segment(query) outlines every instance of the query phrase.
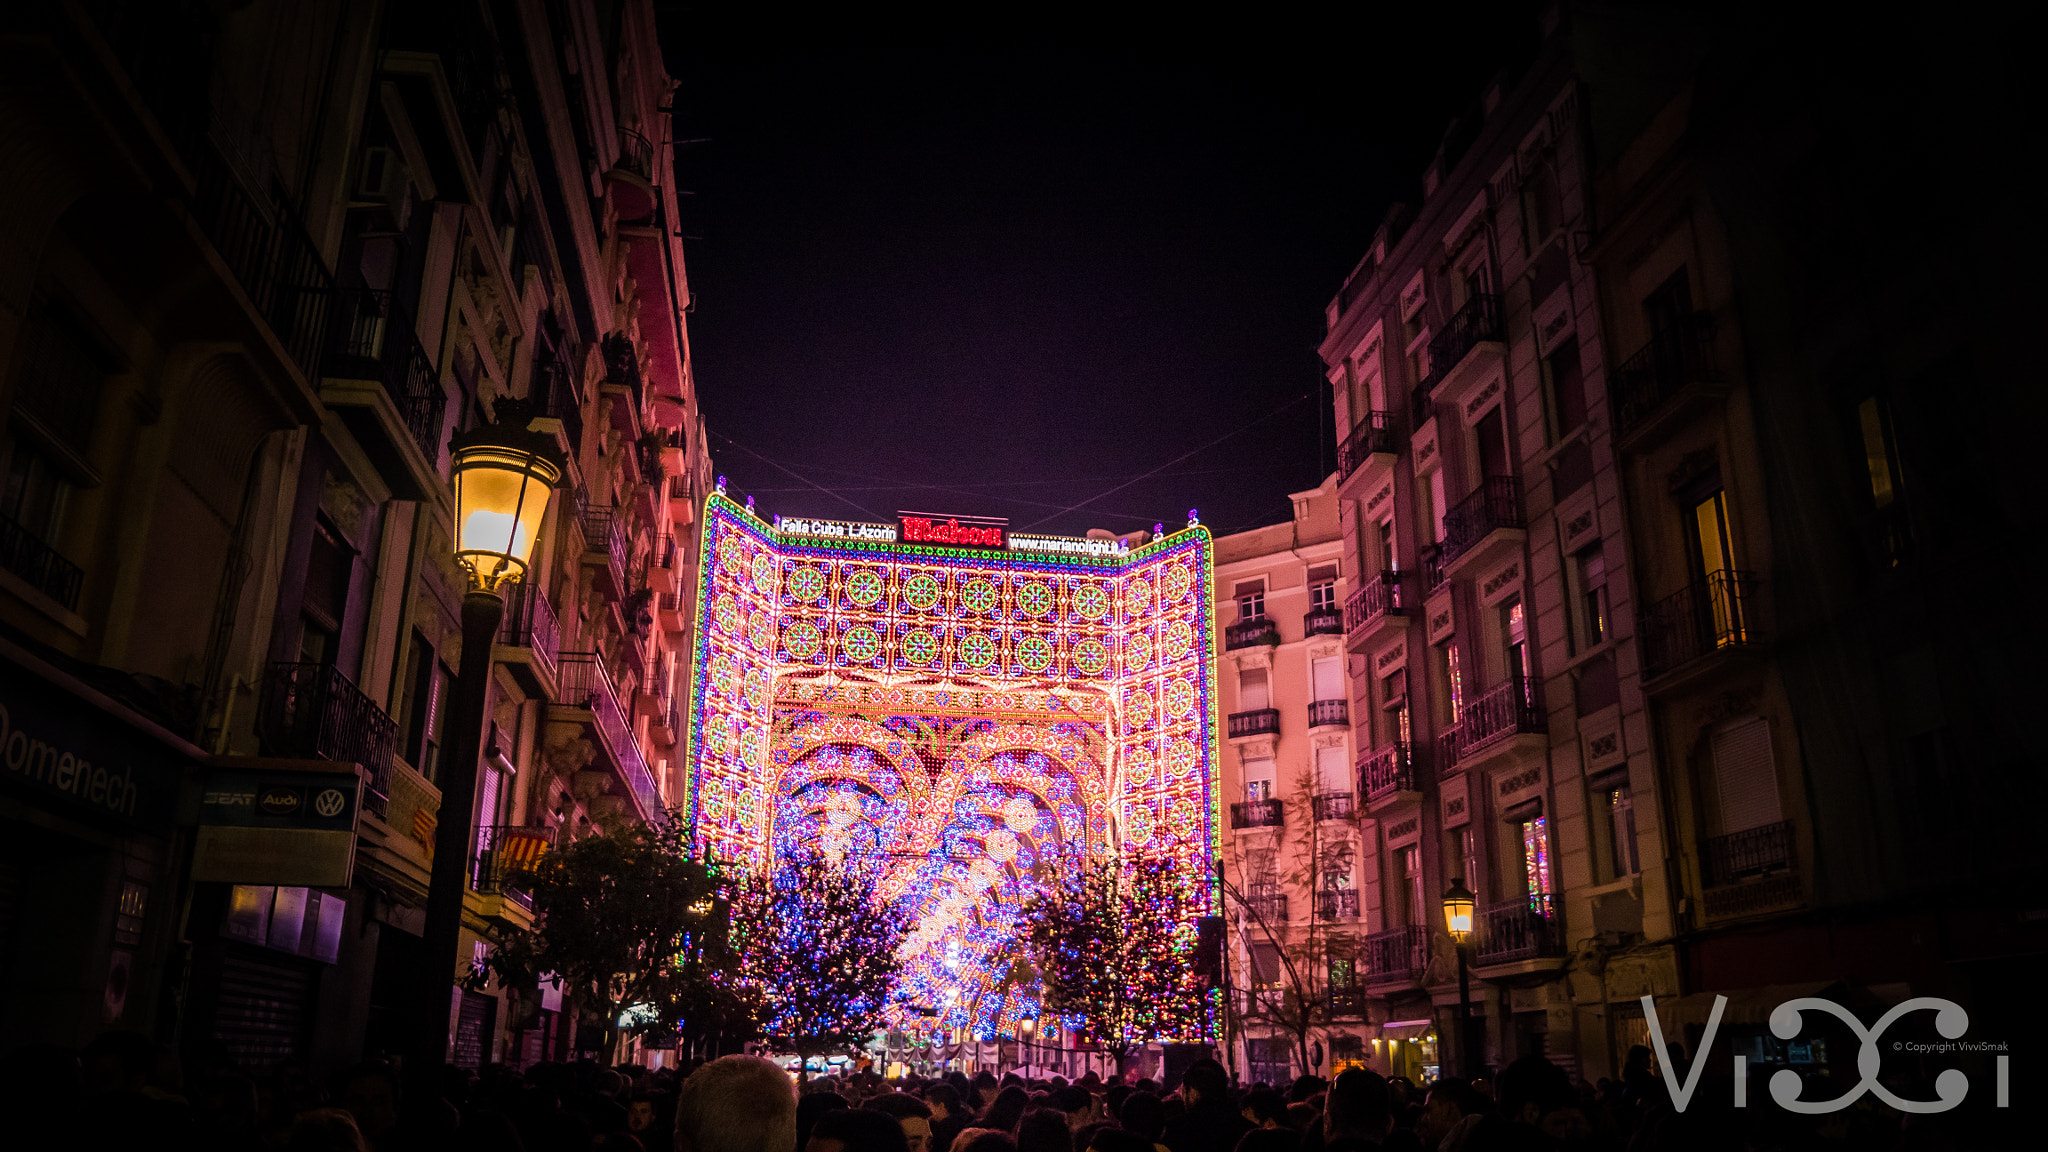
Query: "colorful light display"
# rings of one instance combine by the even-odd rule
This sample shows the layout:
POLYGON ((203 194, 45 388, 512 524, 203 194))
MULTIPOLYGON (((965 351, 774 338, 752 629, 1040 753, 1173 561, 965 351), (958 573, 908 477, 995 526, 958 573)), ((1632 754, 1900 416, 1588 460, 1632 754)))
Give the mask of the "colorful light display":
POLYGON ((685 805, 696 839, 711 855, 757 869, 796 849, 878 862, 884 898, 904 898, 914 913, 897 1016, 903 1024, 967 1028, 984 1037, 1008 1033, 1038 1012, 1035 990, 1018 977, 1027 948, 1019 912, 1029 898, 1091 858, 1122 856, 1170 861, 1206 903, 1190 915, 1215 912, 1210 867, 1220 844, 1210 536, 1198 525, 1125 553, 1020 552, 777 532, 719 493, 707 499, 685 805))

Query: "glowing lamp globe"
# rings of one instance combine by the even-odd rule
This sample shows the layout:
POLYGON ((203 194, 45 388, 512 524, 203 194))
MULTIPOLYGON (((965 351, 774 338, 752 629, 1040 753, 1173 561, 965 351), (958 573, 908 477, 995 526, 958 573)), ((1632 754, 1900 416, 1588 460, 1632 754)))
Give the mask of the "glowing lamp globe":
MULTIPOLYGON (((551 437, 525 429, 514 420, 480 427, 457 437, 451 446, 456 518, 455 559, 468 572, 473 590, 496 593, 503 584, 523 579, 555 485, 564 471, 551 437)), ((500 410, 512 407, 511 400, 499 401, 500 410)))
POLYGON ((1462 878, 1454 878, 1450 890, 1442 897, 1447 932, 1456 943, 1463 944, 1472 933, 1475 896, 1465 885, 1462 878))

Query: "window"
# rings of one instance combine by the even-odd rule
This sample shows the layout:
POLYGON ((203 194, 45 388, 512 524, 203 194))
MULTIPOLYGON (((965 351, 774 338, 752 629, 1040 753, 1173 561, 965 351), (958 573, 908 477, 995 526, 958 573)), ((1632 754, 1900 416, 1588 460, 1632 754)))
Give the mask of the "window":
POLYGON ((323 519, 315 519, 305 581, 302 587, 300 662, 334 664, 353 566, 353 550, 339 533, 323 519))
POLYGON ((1444 518, 1448 510, 1444 472, 1441 467, 1430 472, 1427 486, 1423 491, 1424 498, 1423 519, 1430 526, 1432 542, 1441 542, 1444 538, 1444 518))
POLYGON ((1341 660, 1335 656, 1313 660, 1312 665, 1313 699, 1317 701, 1345 700, 1344 679, 1341 660))
POLYGON ((1690 537, 1699 582, 1718 647, 1747 642, 1748 638, 1735 570, 1725 490, 1717 488, 1694 503, 1689 515, 1692 530, 1690 537))
POLYGON ((1759 717, 1728 725, 1712 736, 1712 753, 1716 778, 1720 833, 1727 834, 1779 823, 1782 816, 1768 721, 1759 717))
POLYGON ((1390 516, 1377 522, 1375 533, 1379 565, 1379 570, 1384 573, 1393 573, 1398 571, 1395 530, 1393 520, 1390 516))
POLYGON ((1318 788, 1323 793, 1347 793, 1352 791, 1348 764, 1343 747, 1321 747, 1315 750, 1315 759, 1318 788))
POLYGON ((1264 618, 1264 605, 1265 585, 1262 580, 1238 583, 1234 592, 1238 608, 1238 618, 1241 623, 1264 618))
POLYGON ((1522 602, 1516 597, 1500 607, 1504 664, 1507 679, 1517 686, 1516 691, 1525 701, 1533 702, 1533 680, 1530 655, 1526 635, 1526 621, 1522 602))
POLYGON ((1328 963, 1328 972, 1329 986, 1333 989, 1351 989, 1357 985, 1355 960, 1344 956, 1343 958, 1331 958, 1328 963))
POLYGON ((1437 718, 1441 726, 1456 726, 1462 718, 1462 686, 1457 647, 1453 641, 1447 641, 1434 647, 1432 658, 1437 718))
POLYGON ((1555 425, 1554 435, 1561 436, 1571 433, 1585 423, 1587 415, 1583 373, 1578 344, 1575 337, 1568 337, 1546 358, 1545 363, 1550 383, 1555 425))
POLYGON ((1269 758, 1248 760, 1244 766, 1247 801, 1257 803, 1275 799, 1274 781, 1275 773, 1274 762, 1269 758))
POLYGON ((1604 790, 1609 823, 1614 875, 1617 879, 1635 874, 1640 871, 1632 793, 1627 784, 1604 790))
POLYGON ((1454 865, 1461 870, 1458 876, 1475 895, 1483 890, 1483 884, 1476 849, 1477 839, 1474 835, 1472 826, 1468 824, 1452 829, 1451 840, 1454 865))
POLYGON ((1608 603, 1605 585, 1604 551, 1598 543, 1575 554, 1567 565, 1566 571, 1569 587, 1574 652, 1587 651, 1603 642, 1608 636, 1608 603))
POLYGON ((1320 886, 1326 890, 1341 891, 1355 888, 1354 862, 1355 846, 1347 840, 1326 845, 1322 850, 1318 866, 1320 886))
POLYGON ((1381 679, 1381 707, 1386 716, 1380 735, 1383 740, 1405 744, 1410 742, 1410 723, 1404 669, 1389 674, 1381 679))
POLYGON ((1550 851, 1547 838, 1547 819, 1537 816, 1519 823, 1519 828, 1524 887, 1532 908, 1547 915, 1552 887, 1550 864, 1550 851))
POLYGON ((1311 612, 1324 613, 1335 611, 1337 606, 1336 584, 1333 578, 1325 578, 1309 586, 1311 612))
POLYGON ((1489 479, 1510 476, 1508 443, 1502 405, 1496 404, 1483 415, 1475 427, 1478 444, 1478 455, 1482 477, 1489 479))
POLYGON ((1871 506, 1877 517, 1876 535, 1881 561, 1891 566, 1899 565, 1911 549, 1910 523, 1903 513, 1904 476, 1889 406, 1882 397, 1872 396, 1863 400, 1856 409, 1856 425, 1865 459, 1871 506))
POLYGON ((1267 710, 1270 706, 1269 675, 1265 668, 1246 668, 1239 672, 1239 711, 1245 712, 1267 710))
POLYGON ((1402 910, 1403 922, 1410 925, 1428 925, 1429 904, 1425 896, 1419 846, 1410 844, 1395 850, 1396 869, 1400 882, 1401 897, 1405 906, 1402 910))
POLYGON ((62 532, 74 487, 68 475, 39 444, 18 435, 12 427, 0 435, 0 475, 4 475, 4 490, 0 490, 0 514, 31 536, 46 544, 54 542, 62 532))
POLYGON ((1651 332, 1653 342, 1662 342, 1666 334, 1676 335, 1690 322, 1692 315, 1688 271, 1681 267, 1645 298, 1643 306, 1646 321, 1651 332))
POLYGON ((437 782, 439 755, 446 730, 455 677, 439 660, 421 632, 414 629, 408 665, 405 756, 428 782, 437 782))
POLYGON ((1249 958, 1254 982, 1263 987, 1276 987, 1281 981, 1282 965, 1280 951, 1277 945, 1269 942, 1256 942, 1251 945, 1249 958))

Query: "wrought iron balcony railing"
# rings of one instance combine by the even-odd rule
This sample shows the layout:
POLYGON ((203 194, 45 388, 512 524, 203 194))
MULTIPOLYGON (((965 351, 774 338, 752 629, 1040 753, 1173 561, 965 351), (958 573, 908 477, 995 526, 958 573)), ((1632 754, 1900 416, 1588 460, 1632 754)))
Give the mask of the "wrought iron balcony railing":
POLYGON ((1276 622, 1269 618, 1261 617, 1228 626, 1226 630, 1226 651, 1260 644, 1277 644, 1280 640, 1276 622))
POLYGON ((1390 412, 1376 410, 1368 411, 1339 448, 1338 455, 1340 478, 1347 478, 1374 454, 1391 453, 1396 450, 1389 419, 1390 412))
POLYGON ((1418 550, 1418 562, 1422 577, 1422 586, 1425 595, 1432 594, 1443 585, 1448 575, 1445 568, 1448 559, 1444 554, 1443 544, 1437 543, 1424 546, 1418 550))
POLYGON ((1514 900, 1491 905, 1482 910, 1474 953, 1475 961, 1481 964, 1495 964, 1542 957, 1563 956, 1561 931, 1555 916, 1551 895, 1537 892, 1514 900))
POLYGON ((1283 804, 1277 800, 1235 802, 1231 806, 1231 820, 1233 829, 1268 827, 1281 827, 1284 823, 1283 804))
POLYGON ((1350 597, 1345 607, 1345 631, 1354 632, 1383 617, 1404 615, 1405 607, 1401 593, 1401 572, 1388 570, 1366 580, 1350 597))
POLYGON ((1316 609, 1304 614, 1303 629, 1303 636, 1326 635, 1341 635, 1345 632, 1344 614, 1340 609, 1332 608, 1316 609))
POLYGON ((654 540, 650 549, 649 560, 651 567, 666 570, 674 570, 676 563, 676 543, 672 534, 662 534, 654 540))
POLYGON ((1789 871, 1796 866, 1792 825, 1788 822, 1780 822, 1707 839, 1701 846, 1701 860, 1704 884, 1710 887, 1731 885, 1774 873, 1789 871))
POLYGON ((1479 543, 1495 530, 1525 528, 1519 480, 1511 476, 1487 477, 1481 485, 1451 508, 1444 517, 1443 563, 1448 564, 1479 543))
POLYGON ((554 845, 555 835, 552 829, 522 826, 487 825, 477 828, 476 852, 472 861, 471 886, 479 894, 498 895, 531 911, 532 901, 524 877, 554 845))
POLYGON ((638 132, 630 129, 619 128, 620 148, 619 167, 646 179, 652 180, 654 149, 649 140, 638 132))
POLYGON ((1315 892, 1315 908, 1317 920, 1355 919, 1359 915, 1359 892, 1355 889, 1323 889, 1315 892))
POLYGON ((1255 888, 1247 895, 1246 902, 1251 906, 1251 910, 1269 926, 1286 923, 1289 918, 1288 896, 1274 889, 1255 888))
POLYGON ((1309 727, 1334 726, 1348 725, 1348 701, 1341 699, 1313 701, 1307 705, 1309 727))
POLYGON ((522 582, 506 588, 504 617, 498 642, 503 645, 530 649, 551 678, 555 675, 560 639, 559 620, 542 587, 538 584, 522 582))
POLYGON ((66 559, 38 537, 9 517, 0 514, 0 565, 68 610, 76 611, 82 584, 83 570, 66 559))
POLYGON ((660 794, 647 767, 610 673, 599 654, 594 652, 562 652, 560 664, 562 701, 566 706, 587 709, 592 713, 596 728, 643 819, 654 819, 662 809, 660 794))
POLYGON ((397 727, 389 715, 332 665, 301 662, 276 662, 269 666, 263 683, 258 715, 259 737, 268 756, 314 758, 361 765, 370 775, 364 805, 380 817, 385 813, 397 727))
POLYGON ((1230 738, 1248 737, 1280 732, 1280 719, 1278 710, 1269 708, 1229 714, 1227 721, 1227 731, 1230 738))
POLYGON ((1356 815, 1355 794, 1348 791, 1340 792, 1322 792, 1312 796, 1312 806, 1314 818, 1318 821, 1343 821, 1352 819, 1356 815))
POLYGON ((1716 651, 1745 647, 1763 642, 1754 618, 1759 580, 1753 573, 1726 569, 1707 574, 1702 582, 1650 605, 1643 613, 1642 638, 1645 676, 1653 678, 1716 651))
POLYGON ((438 468, 446 397, 434 365, 415 334, 412 318, 388 290, 349 288, 336 291, 331 318, 333 331, 324 366, 326 374, 348 378, 380 380, 415 444, 428 462, 438 468))
POLYGON ((643 382, 637 355, 630 339, 623 334, 614 333, 605 336, 601 342, 601 353, 606 369, 606 383, 629 389, 636 414, 643 405, 643 382))
POLYGON ((1660 407, 1692 383, 1717 381, 1721 378, 1712 343, 1715 327, 1710 313, 1692 313, 1663 332, 1609 373, 1609 388, 1614 403, 1616 435, 1625 436, 1643 425, 1660 407))
POLYGON ((534 406, 534 415, 561 420, 567 441, 571 446, 581 448, 583 427, 583 408, 569 370, 565 365, 548 358, 536 358, 529 388, 529 398, 534 406))
POLYGON ((1360 789, 1370 804, 1401 791, 1413 791, 1417 789, 1417 775, 1411 755, 1411 744, 1397 742, 1371 751, 1360 762, 1360 789))
POLYGON ((1446 325, 1432 336, 1429 345, 1430 370, 1424 382, 1424 392, 1433 391, 1479 343, 1502 340, 1501 314, 1499 296, 1477 292, 1454 314, 1446 325))
POLYGON ((1439 736, 1438 759, 1439 770, 1446 773, 1453 771, 1459 760, 1491 745, 1519 734, 1547 733, 1547 714, 1543 707, 1541 691, 1535 682, 1510 678, 1465 704, 1459 724, 1439 736))
POLYGON ((1418 977, 1427 966, 1428 932, 1421 925, 1407 925, 1371 934, 1363 940, 1366 969, 1369 980, 1386 981, 1418 977))

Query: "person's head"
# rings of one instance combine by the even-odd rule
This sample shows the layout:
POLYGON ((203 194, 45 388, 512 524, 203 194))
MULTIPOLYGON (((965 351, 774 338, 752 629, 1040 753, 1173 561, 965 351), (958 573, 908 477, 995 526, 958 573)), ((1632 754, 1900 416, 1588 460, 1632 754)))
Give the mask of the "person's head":
POLYGON ((1055 1106, 1066 1115, 1070 1131, 1077 1131, 1095 1118, 1094 1105, 1095 1098, 1085 1089, 1074 1085, 1058 1087, 1052 1094, 1055 1106))
POLYGON ((1162 1102, 1156 1094, 1145 1090, 1137 1090, 1132 1092, 1124 1101, 1118 1116, 1124 1127, 1151 1142, 1156 1142, 1163 1130, 1166 1118, 1162 1102))
POLYGON ((788 1152, 796 1147, 796 1095, 789 1075, 772 1062, 755 1056, 729 1055, 701 1066, 682 1083, 676 1101, 676 1145, 678 1152, 788 1152))
POLYGON ((1287 1122, 1285 1101, 1278 1093, 1268 1089, 1257 1089, 1245 1094, 1240 1103, 1240 1113, 1244 1119, 1258 1127, 1272 1129, 1284 1127, 1287 1122))
POLYGON ((962 1097, 960 1091, 950 1083, 938 1082, 926 1087, 923 1094, 924 1101, 930 1106, 932 1118, 943 1121, 962 1109, 962 1097))
POLYGON ((1054 1108, 1036 1107, 1026 1112, 1017 1125, 1016 1136, 1019 1152, 1072 1152, 1072 1133, 1067 1114, 1054 1108))
POLYGON ((1016 1142, 1009 1133, 986 1128, 969 1128, 961 1131, 955 1138, 951 1152, 1017 1152, 1016 1142))
POLYGON ((1152 1141, 1126 1129, 1105 1126, 1095 1132, 1082 1152, 1154 1152, 1152 1141))
POLYGON ((1027 1092, 1020 1086, 1014 1084, 1001 1089, 979 1118, 979 1126, 1013 1134, 1017 1124, 1028 1107, 1029 1099, 1027 1092))
POLYGON ((895 1118, 879 1112, 841 1108, 823 1113, 811 1129, 803 1152, 908 1152, 907 1142, 903 1129, 895 1118))
POLYGON ((813 1126, 826 1112, 849 1107, 849 1102, 837 1091, 813 1084, 810 1090, 804 1092, 798 1101, 796 1115, 796 1141, 799 1152, 804 1148, 807 1143, 813 1126))
POLYGON ((906 1093, 894 1092, 881 1094, 867 1101, 863 1107, 895 1118, 903 1132, 909 1152, 928 1152, 932 1136, 932 1109, 922 1101, 906 1093))
POLYGON ((1307 1102, 1322 1094, 1327 1085, 1319 1076, 1305 1075, 1298 1078, 1293 1082, 1288 1097, 1291 1102, 1307 1102))
POLYGON ((656 1119, 656 1106, 652 1097, 643 1091, 631 1094, 627 1102, 627 1130, 636 1134, 649 1130, 654 1126, 656 1119))
POLYGON ((368 1152, 368 1146, 352 1115, 344 1109, 324 1108, 303 1112, 294 1118, 286 1152, 368 1152))
POLYGON ((1123 1104, 1128 1098, 1132 1090, 1128 1085, 1119 1082, 1110 1085, 1105 1093, 1104 1098, 1108 1113, 1112 1116, 1120 1117, 1123 1104))
POLYGON ((1202 1058, 1190 1065, 1183 1076, 1181 1090, 1183 1097, 1191 1107, 1203 1101, 1221 1101, 1227 1096, 1229 1085, 1228 1075, 1220 1063, 1213 1059, 1202 1058))
POLYGON ((984 1108, 993 1101, 1000 1087, 996 1077, 991 1073, 984 1071, 977 1074, 973 1080, 973 1089, 979 1102, 979 1106, 984 1108))
POLYGON ((1498 1079, 1497 1098, 1499 1114, 1509 1120, 1541 1127, 1546 1114, 1566 1109, 1577 1110, 1578 1100, 1567 1073, 1543 1057, 1533 1054, 1519 1058, 1502 1071, 1498 1079))
POLYGON ((1464 1116, 1477 1111, 1478 1104, 1467 1083, 1457 1077, 1443 1077, 1430 1087, 1425 1105, 1415 1122, 1416 1134, 1429 1146, 1438 1145, 1449 1132, 1464 1116))
POLYGON ((380 1143, 397 1126, 399 1119, 400 1092, 397 1077, 389 1066, 379 1063, 357 1065, 344 1077, 340 1105, 352 1115, 360 1132, 371 1143, 380 1143))
POLYGON ((1314 1104, 1307 1102, 1297 1102, 1287 1105, 1286 1124, 1298 1132, 1305 1133, 1319 1126, 1321 1119, 1321 1111, 1314 1104))
POLYGON ((1343 1136, 1376 1142, 1383 1139, 1391 1124, 1391 1114, 1386 1080, 1375 1073, 1361 1068, 1352 1068, 1339 1075, 1327 1091, 1323 1120, 1326 1143, 1343 1136))

